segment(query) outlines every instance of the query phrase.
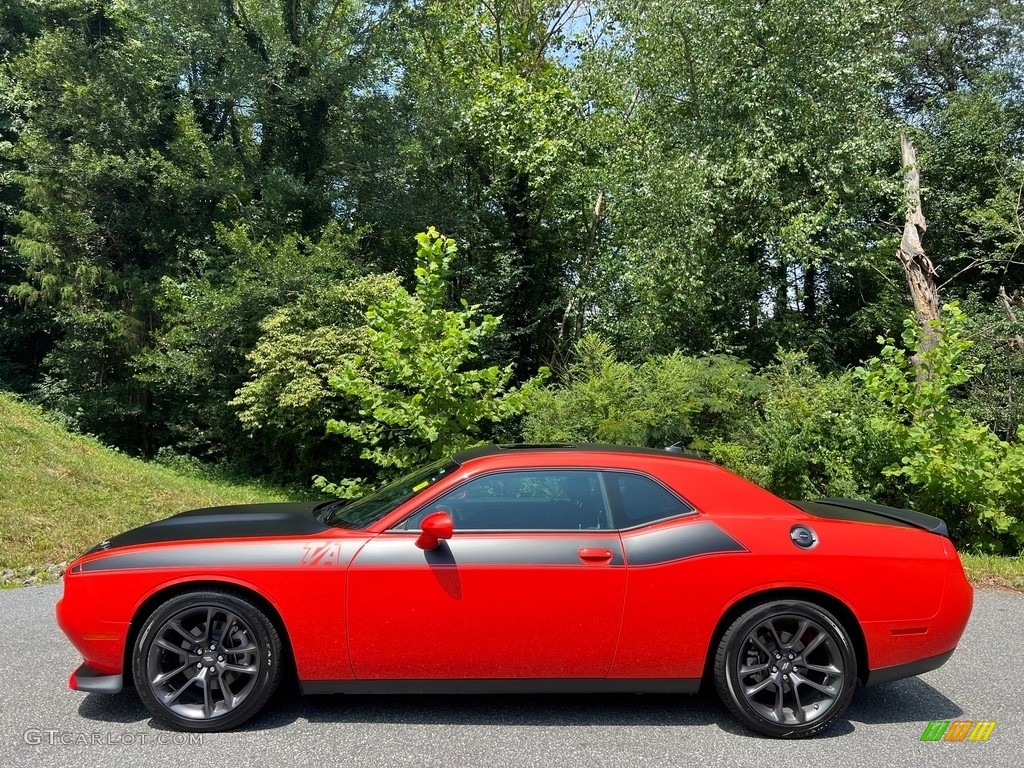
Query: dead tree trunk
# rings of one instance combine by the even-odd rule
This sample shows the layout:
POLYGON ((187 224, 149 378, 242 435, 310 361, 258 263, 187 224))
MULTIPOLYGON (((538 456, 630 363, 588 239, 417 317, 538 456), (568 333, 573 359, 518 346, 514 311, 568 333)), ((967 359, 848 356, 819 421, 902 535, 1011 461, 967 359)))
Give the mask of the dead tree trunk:
POLYGON ((935 347, 938 341, 937 331, 931 322, 939 318, 939 306, 938 289, 935 279, 935 268, 923 249, 921 238, 927 228, 927 223, 922 211, 920 191, 920 178, 914 145, 905 134, 901 134, 901 153, 904 172, 904 191, 906 208, 904 229, 898 252, 898 256, 904 271, 910 291, 916 318, 923 332, 922 342, 914 361, 920 379, 927 378, 928 374, 921 366, 921 355, 935 347))
POLYGON ((574 317, 580 309, 582 286, 585 279, 589 261, 597 247, 597 241, 599 230, 605 215, 605 199, 603 191, 599 191, 596 198, 595 203, 588 225, 587 239, 583 251, 584 255, 581 261, 577 284, 570 291, 570 296, 563 313, 556 340, 556 358, 561 357, 562 348, 565 340, 578 338, 578 323, 574 325, 574 317))
MULTIPOLYGON (((1019 322, 1018 318, 1013 306, 1013 300, 1007 294, 1004 286, 1001 285, 999 289, 999 297, 1010 322, 1016 326, 1019 322)), ((1024 352, 1024 338, 1019 334, 1014 334, 1010 342, 1019 352, 1024 352)), ((1021 299, 1022 306, 1024 306, 1024 299, 1021 299)), ((1018 296, 1014 294, 1014 300, 1018 296)))

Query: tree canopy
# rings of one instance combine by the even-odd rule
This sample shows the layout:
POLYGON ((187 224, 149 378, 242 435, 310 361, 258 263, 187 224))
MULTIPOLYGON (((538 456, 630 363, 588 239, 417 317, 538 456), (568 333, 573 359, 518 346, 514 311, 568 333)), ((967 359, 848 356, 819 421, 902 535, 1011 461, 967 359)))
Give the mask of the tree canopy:
MULTIPOLYGON (((914 0, 894 5, 868 0, 656 0, 640 3, 611 0, 221 0, 10 0, 0 12, 0 386, 40 401, 67 424, 134 455, 191 457, 245 474, 308 485, 311 476, 379 479, 379 467, 473 439, 608 439, 693 442, 778 487, 833 487, 873 497, 893 452, 923 450, 921 441, 867 442, 831 422, 806 421, 804 452, 766 449, 795 438, 783 409, 813 407, 835 394, 843 409, 870 418, 849 371, 879 354, 879 339, 900 338, 915 278, 929 291, 934 316, 918 320, 924 343, 910 359, 915 373, 950 320, 937 307, 958 301, 963 368, 987 373, 938 381, 961 419, 956 429, 984 428, 1003 446, 1017 445, 1024 360, 1024 5, 1018 0, 914 0), (827 435, 875 455, 856 471, 839 459, 812 466, 807 450, 827 453, 827 435), (921 251, 912 276, 896 254, 910 215, 921 251), (675 399, 677 411, 659 415, 655 392, 675 399), (516 390, 516 406, 496 417, 506 390, 516 390), (419 398, 420 412, 398 416, 401 401, 419 398), (435 246, 444 262, 423 260, 435 246)), ((933 476, 910 460, 897 483, 924 487, 933 476)), ((963 504, 1015 504, 1012 493, 994 490, 985 503, 963 495, 963 504)), ((934 497, 902 491, 901 503, 935 505, 934 497)), ((897 372, 902 359, 887 351, 878 359, 897 372)), ((908 430, 926 411, 902 411, 908 430)))

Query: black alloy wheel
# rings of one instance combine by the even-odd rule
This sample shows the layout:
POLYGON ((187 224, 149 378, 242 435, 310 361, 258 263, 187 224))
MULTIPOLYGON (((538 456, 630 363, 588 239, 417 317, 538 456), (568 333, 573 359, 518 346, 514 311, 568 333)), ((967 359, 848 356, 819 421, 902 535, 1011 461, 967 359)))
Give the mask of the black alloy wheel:
POLYGON ((848 632, 834 616, 820 606, 805 601, 776 601, 753 608, 738 618, 722 636, 715 659, 714 672, 716 688, 721 699, 734 715, 753 730, 772 737, 797 738, 813 735, 830 726, 846 709, 853 695, 857 678, 857 660, 848 632))
POLYGON ((233 728, 248 720, 262 708, 280 682, 282 663, 282 641, 274 625, 261 610, 239 595, 229 592, 195 592, 177 595, 158 607, 146 620, 136 640, 133 667, 135 685, 141 699, 155 717, 181 730, 209 732, 233 728))

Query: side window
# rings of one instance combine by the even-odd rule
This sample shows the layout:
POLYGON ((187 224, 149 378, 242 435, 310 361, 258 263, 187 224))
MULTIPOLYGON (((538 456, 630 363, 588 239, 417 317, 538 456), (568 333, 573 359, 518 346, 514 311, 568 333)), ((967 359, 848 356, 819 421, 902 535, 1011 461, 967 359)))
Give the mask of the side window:
POLYGON ((456 530, 583 530, 606 529, 611 527, 609 507, 598 472, 582 470, 519 470, 489 474, 469 481, 448 492, 415 513, 396 527, 402 530, 416 530, 424 516, 443 509, 451 514, 456 530))
POLYGON ((639 474, 623 472, 605 472, 604 475, 610 496, 618 501, 619 517, 615 522, 618 528, 628 528, 691 512, 693 508, 664 486, 650 478, 639 474))

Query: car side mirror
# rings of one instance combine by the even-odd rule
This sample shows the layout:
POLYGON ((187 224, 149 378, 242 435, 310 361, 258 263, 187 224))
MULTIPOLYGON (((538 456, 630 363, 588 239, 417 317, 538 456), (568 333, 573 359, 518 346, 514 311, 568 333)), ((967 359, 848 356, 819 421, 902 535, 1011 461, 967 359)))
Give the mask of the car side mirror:
POLYGON ((442 539, 450 539, 453 534, 454 525, 450 512, 439 510, 425 516, 420 525, 421 534, 416 541, 416 546, 425 550, 434 550, 442 539))

